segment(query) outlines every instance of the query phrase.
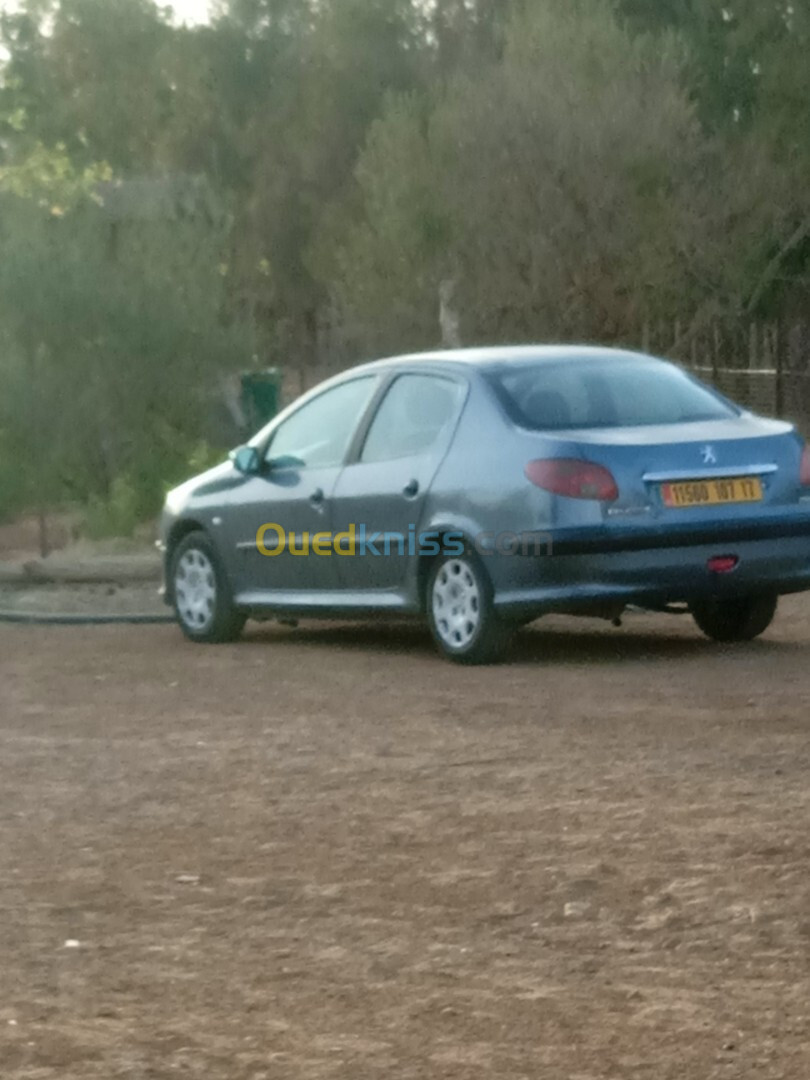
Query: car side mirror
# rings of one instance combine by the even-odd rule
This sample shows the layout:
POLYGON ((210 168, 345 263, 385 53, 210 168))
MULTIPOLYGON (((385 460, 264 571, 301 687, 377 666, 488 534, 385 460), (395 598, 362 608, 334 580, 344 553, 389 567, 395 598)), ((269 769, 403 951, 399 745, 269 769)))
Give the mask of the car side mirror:
POLYGON ((234 466, 237 470, 245 475, 257 475, 261 469, 261 461, 260 456, 256 448, 251 446, 242 446, 231 452, 229 456, 234 466))

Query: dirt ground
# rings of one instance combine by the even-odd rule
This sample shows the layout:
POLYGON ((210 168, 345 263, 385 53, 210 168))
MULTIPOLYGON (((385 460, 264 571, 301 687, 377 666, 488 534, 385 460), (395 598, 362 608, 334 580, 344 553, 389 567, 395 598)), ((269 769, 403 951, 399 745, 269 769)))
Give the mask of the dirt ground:
POLYGON ((170 617, 170 610, 163 602, 158 592, 158 583, 128 583, 90 584, 81 586, 63 585, 39 585, 4 587, 0 583, 0 612, 28 614, 38 616, 48 615, 113 616, 146 615, 170 617))
POLYGON ((807 1080, 810 1062, 810 601, 796 598, 762 641, 726 651, 702 639, 688 622, 664 617, 632 620, 622 629, 555 618, 522 634, 511 665, 469 671, 441 662, 418 627, 253 628, 241 644, 213 649, 186 645, 174 627, 82 629, 0 627, 0 1077, 4 1080, 322 1080, 462 1080, 591 1080, 595 1078, 807 1080))

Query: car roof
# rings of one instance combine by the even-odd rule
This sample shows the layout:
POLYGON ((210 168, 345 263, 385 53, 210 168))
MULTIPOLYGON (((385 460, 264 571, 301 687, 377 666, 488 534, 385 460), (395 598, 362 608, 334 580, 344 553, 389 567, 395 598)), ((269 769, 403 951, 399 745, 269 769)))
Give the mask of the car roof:
POLYGON ((635 351, 588 345, 522 345, 518 346, 493 346, 435 351, 394 356, 362 365, 364 369, 375 369, 410 364, 444 364, 468 366, 479 368, 496 368, 501 365, 508 366, 548 363, 561 361, 634 359, 655 362, 657 358, 635 351))

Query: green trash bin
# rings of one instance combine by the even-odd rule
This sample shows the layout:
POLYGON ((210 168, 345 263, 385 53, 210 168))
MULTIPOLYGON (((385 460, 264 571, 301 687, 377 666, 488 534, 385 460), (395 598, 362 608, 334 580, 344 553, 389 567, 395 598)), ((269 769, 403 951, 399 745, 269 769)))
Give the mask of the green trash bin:
POLYGON ((277 367, 243 374, 241 378, 241 402, 247 425, 251 433, 257 431, 276 416, 280 408, 281 384, 281 373, 277 367))

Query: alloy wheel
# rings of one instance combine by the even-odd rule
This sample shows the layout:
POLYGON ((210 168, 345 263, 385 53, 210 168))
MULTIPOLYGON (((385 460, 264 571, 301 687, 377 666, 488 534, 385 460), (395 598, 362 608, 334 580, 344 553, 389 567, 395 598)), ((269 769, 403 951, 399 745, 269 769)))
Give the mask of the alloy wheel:
POLYGON ((454 559, 445 563, 435 578, 432 595, 432 610, 436 631, 444 644, 451 650, 465 649, 475 637, 481 623, 481 594, 476 574, 468 562, 462 559, 454 559))
POLYGON ((200 633, 208 629, 215 617, 217 594, 217 587, 214 567, 206 554, 198 549, 190 548, 180 558, 175 569, 174 588, 177 612, 184 624, 193 632, 200 633))

